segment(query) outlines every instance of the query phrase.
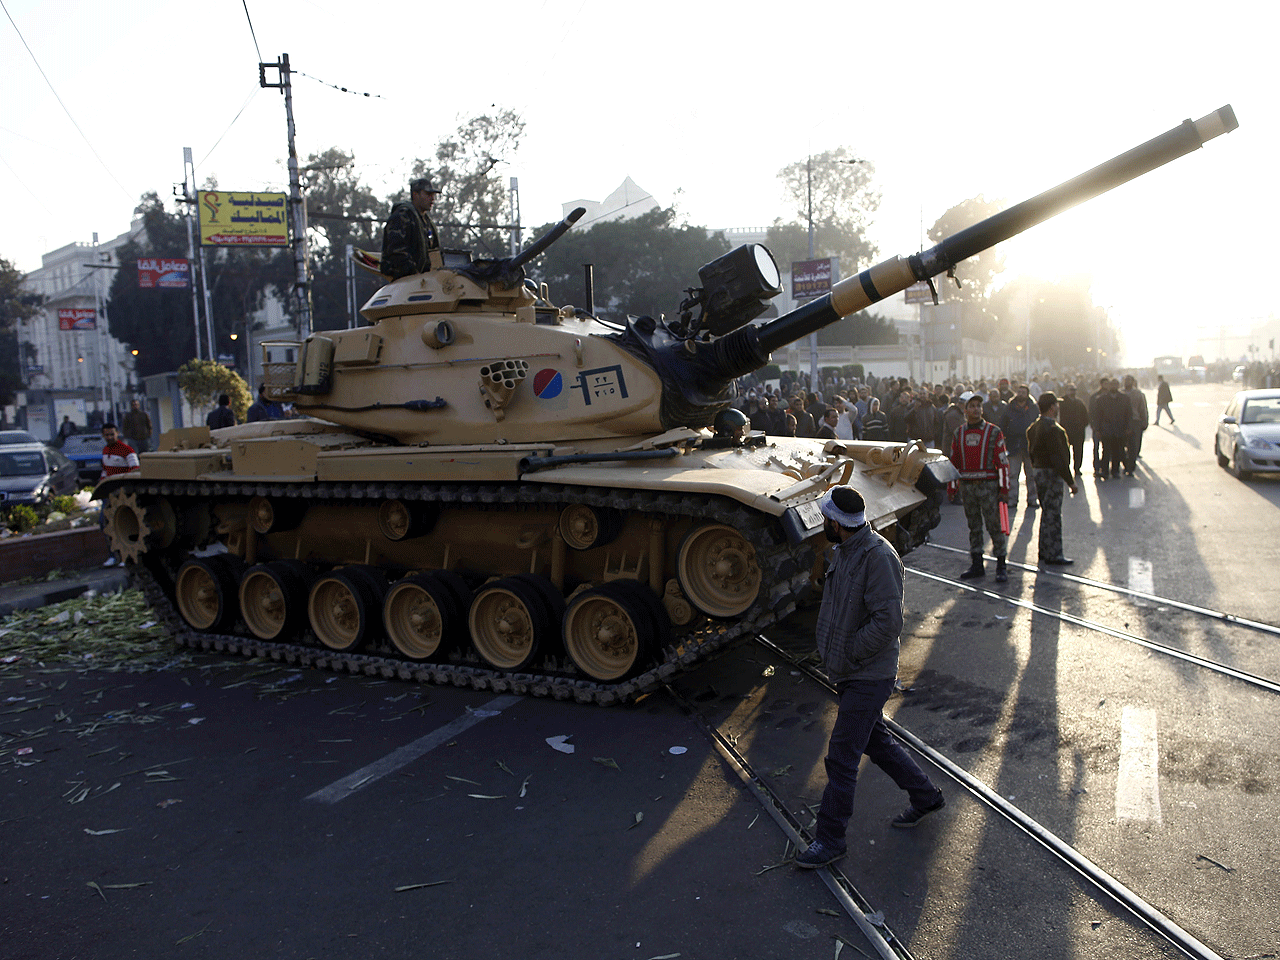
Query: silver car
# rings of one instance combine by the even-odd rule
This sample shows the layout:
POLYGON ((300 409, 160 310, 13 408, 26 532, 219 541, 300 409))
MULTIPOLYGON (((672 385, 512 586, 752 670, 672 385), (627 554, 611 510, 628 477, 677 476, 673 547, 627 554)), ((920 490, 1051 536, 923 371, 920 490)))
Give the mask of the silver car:
POLYGON ((1237 392, 1219 419, 1215 435, 1214 448, 1220 467, 1231 468, 1238 479, 1247 480, 1255 473, 1280 473, 1280 389, 1256 389, 1237 392))
POLYGON ((77 465, 57 450, 37 442, 28 444, 7 444, 0 447, 0 508, 18 504, 36 505, 46 503, 57 495, 76 493, 77 485, 77 465))

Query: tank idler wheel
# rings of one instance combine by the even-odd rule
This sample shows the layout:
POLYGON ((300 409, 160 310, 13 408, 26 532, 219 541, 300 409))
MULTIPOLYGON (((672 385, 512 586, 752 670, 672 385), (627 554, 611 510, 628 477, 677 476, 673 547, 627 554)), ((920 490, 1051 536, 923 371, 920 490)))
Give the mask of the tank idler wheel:
POLYGON ((622 513, 617 510, 593 507, 581 502, 564 507, 558 521, 558 529, 561 537, 570 548, 577 550, 585 550, 610 544, 621 531, 624 521, 622 513))
POLYGON ((755 603, 761 587, 762 575, 757 563, 754 547, 740 532, 731 527, 717 524, 698 527, 686 536, 679 549, 677 563, 677 576, 679 584, 688 599, 699 610, 710 617, 729 618, 743 614, 755 603))
POLYGON ((310 624, 318 639, 328 648, 341 651, 352 650, 381 635, 383 601, 387 588, 385 580, 376 568, 360 565, 352 565, 333 572, 321 578, 312 586, 307 604, 310 624))
POLYGON ((471 597, 470 591, 460 577, 448 570, 413 575, 395 583, 387 594, 383 609, 384 626, 388 636, 399 651, 411 660, 424 660, 449 651, 464 636, 471 597))
POLYGON ((619 580, 581 592, 568 607, 563 624, 563 636, 566 649, 574 662, 582 672, 598 681, 616 681, 629 676, 645 663, 660 646, 670 630, 670 623, 661 604, 647 587, 635 581, 619 580))
POLYGON ((560 621, 554 614, 545 591, 525 577, 518 575, 497 580, 479 589, 471 605, 468 620, 472 641, 480 657, 496 669, 516 671, 528 666, 559 633, 560 621))
POLYGON ((205 632, 223 632, 233 625, 237 611, 237 585, 239 564, 231 556, 221 554, 189 559, 180 568, 175 581, 175 601, 181 616, 194 629, 205 632))
POLYGON ((251 632, 260 639, 272 641, 289 641, 297 638, 306 627, 308 589, 313 578, 311 571, 305 564, 295 560, 282 560, 253 566, 248 569, 240 580, 239 597, 241 613, 251 632))

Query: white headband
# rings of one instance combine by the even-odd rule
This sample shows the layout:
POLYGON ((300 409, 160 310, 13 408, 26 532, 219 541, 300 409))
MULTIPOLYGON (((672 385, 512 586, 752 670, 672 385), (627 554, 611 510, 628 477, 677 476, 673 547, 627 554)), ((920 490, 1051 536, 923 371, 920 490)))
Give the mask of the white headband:
POLYGON ((833 502, 832 494, 833 488, 825 493, 820 502, 820 509, 823 515, 833 520, 842 527, 855 528, 862 525, 865 521, 865 510, 857 513, 849 513, 842 510, 833 502))

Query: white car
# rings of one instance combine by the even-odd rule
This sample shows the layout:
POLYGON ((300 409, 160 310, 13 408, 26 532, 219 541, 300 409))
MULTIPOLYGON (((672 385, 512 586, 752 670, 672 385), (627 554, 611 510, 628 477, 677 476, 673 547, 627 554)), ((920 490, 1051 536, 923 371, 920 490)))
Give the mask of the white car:
POLYGON ((1239 364, 1233 368, 1232 379, 1236 382, 1242 382, 1246 368, 1245 364, 1239 364))
POLYGON ((1230 466, 1238 479, 1247 480, 1255 473, 1280 473, 1280 389, 1257 389, 1237 392, 1219 419, 1215 434, 1214 449, 1219 465, 1225 468, 1230 466))

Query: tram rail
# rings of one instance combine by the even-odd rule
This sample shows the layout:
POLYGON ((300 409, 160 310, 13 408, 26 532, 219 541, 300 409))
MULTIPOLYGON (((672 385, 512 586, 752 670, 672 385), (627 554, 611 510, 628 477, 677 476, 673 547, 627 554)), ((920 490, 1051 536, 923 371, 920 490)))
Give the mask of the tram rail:
MULTIPOLYGON (((1103 581, 1068 573, 1043 569, 1034 565, 1007 560, 1008 566, 1036 573, 1038 576, 1054 578, 1174 608, 1224 622, 1228 624, 1262 632, 1275 636, 1280 636, 1280 626, 1250 619, 1184 602, 1171 598, 1151 594, 1103 581)), ((968 556, 970 551, 951 546, 930 542, 925 545, 934 549, 968 556)), ((984 559, 995 561, 993 557, 984 555, 984 559)))
MULTIPOLYGON (((1143 925, 1192 960, 1223 960, 1222 956, 1189 933, 1129 888, 989 786, 886 715, 884 722, 891 732, 906 746, 935 765, 968 791, 973 797, 994 811, 1068 866, 1076 873, 1131 914, 1143 925)), ((762 635, 755 635, 754 641, 836 697, 836 690, 827 677, 810 662, 797 658, 762 635)), ((717 742, 724 737, 716 733, 717 742)), ((699 718, 705 729, 706 721, 699 718)))
POLYGON ((1264 677, 1134 634, 1041 605, 1010 594, 977 586, 907 565, 905 569, 909 573, 962 590, 995 599, 1035 613, 1055 618, 1069 624, 1113 637, 1246 683, 1273 694, 1280 694, 1280 682, 1264 677))

